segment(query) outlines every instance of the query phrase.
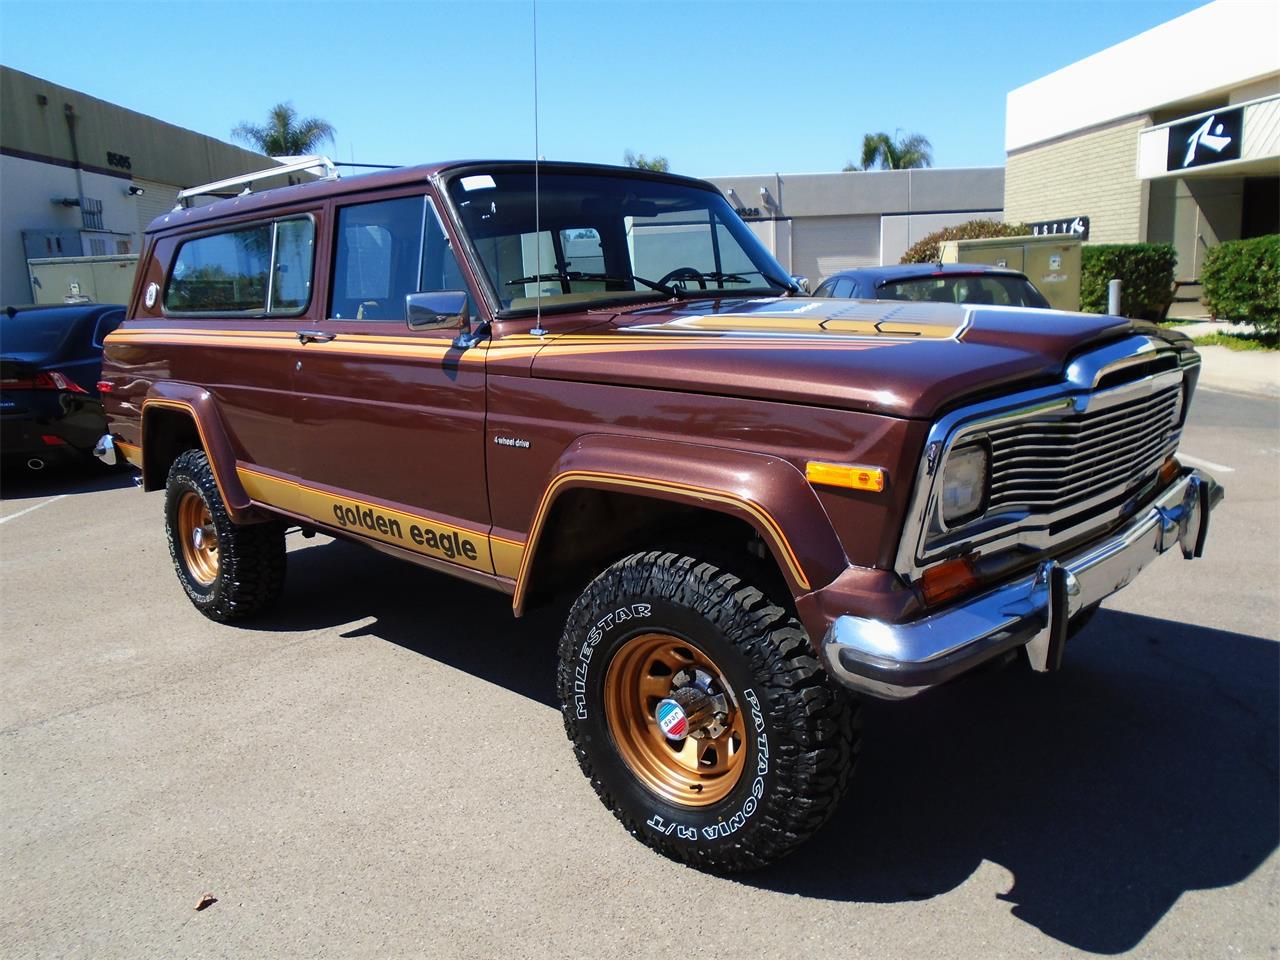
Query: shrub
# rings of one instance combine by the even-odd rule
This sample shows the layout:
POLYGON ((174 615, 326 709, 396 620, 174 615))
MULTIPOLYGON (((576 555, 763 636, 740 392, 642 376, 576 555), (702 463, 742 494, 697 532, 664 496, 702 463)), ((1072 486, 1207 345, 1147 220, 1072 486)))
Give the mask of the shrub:
POLYGON ((1159 319, 1172 301, 1176 251, 1171 244, 1139 244, 1107 244, 1087 245, 1082 248, 1081 311, 1103 314, 1107 308, 1108 282, 1114 278, 1122 281, 1121 314, 1131 318, 1159 319))
POLYGON ((992 220, 978 219, 954 226, 944 228, 927 235, 906 250, 900 260, 902 264, 937 262, 940 256, 940 244, 944 241, 1028 235, 1031 229, 1020 223, 1004 223, 992 220))
POLYGON ((1201 273, 1204 300, 1215 318, 1237 323, 1252 323, 1267 339, 1274 340, 1280 335, 1280 233, 1249 239, 1222 243, 1208 251, 1201 273))

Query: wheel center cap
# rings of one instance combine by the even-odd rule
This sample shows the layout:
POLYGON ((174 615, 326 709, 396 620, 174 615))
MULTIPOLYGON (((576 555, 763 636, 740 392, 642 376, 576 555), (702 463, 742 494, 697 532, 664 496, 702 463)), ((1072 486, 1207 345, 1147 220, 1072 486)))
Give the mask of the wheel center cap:
POLYGON ((200 527, 196 527, 192 533, 192 540, 194 548, 198 550, 203 549, 204 539, 204 530, 200 527))
POLYGON ((676 682, 668 697, 660 701, 655 707, 654 716, 659 727, 668 740, 679 741, 691 736, 697 738, 717 738, 724 732, 730 709, 725 694, 714 689, 712 678, 701 671, 682 671, 672 679, 676 682))
POLYGON ((687 717, 683 708, 674 699, 662 699, 655 709, 655 718, 664 735, 670 740, 677 741, 685 738, 688 734, 689 730, 687 717))

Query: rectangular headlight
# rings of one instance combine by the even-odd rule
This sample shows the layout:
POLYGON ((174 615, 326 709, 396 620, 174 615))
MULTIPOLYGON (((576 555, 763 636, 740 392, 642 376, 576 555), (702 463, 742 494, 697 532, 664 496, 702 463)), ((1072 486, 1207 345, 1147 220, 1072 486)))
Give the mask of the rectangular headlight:
POLYGON ((945 526, 952 527, 972 519, 980 514, 984 507, 989 479, 989 451, 985 443, 973 443, 954 449, 949 453, 942 475, 942 518, 945 526))

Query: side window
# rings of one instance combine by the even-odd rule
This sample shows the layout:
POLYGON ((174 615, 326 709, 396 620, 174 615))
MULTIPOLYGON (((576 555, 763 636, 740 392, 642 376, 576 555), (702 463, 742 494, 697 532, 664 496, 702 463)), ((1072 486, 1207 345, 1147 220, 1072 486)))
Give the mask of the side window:
POLYGON ((846 277, 842 277, 837 279, 833 287, 832 297, 839 298, 848 298, 853 295, 854 283, 852 279, 846 277))
POLYGON ((813 295, 816 298, 828 298, 832 296, 832 289, 834 285, 832 281, 828 280, 819 285, 813 295))
POLYGON ((314 248, 314 223, 309 219, 296 219, 276 223, 275 258, 272 278, 269 313, 289 313, 300 312, 305 309, 310 299, 312 267, 314 248))
POLYGON ((228 313, 289 316, 304 312, 309 302, 314 248, 314 223, 309 216, 265 223, 185 241, 177 251, 164 298, 165 311, 172 313, 228 313), (276 261, 272 266, 273 247, 276 261))
POLYGON ((428 197, 427 202, 427 212, 424 223, 423 252, 419 283, 417 288, 419 292, 429 292, 467 289, 457 258, 434 207, 428 197))
POLYGON ((467 289, 458 262, 429 198, 421 195, 342 207, 338 212, 330 317, 377 321, 405 321, 405 298, 409 293, 467 289))
POLYGON ((174 312, 261 312, 265 311, 267 280, 270 256, 271 224, 259 224, 245 229, 202 237, 185 242, 177 251, 164 301, 166 310, 174 312))

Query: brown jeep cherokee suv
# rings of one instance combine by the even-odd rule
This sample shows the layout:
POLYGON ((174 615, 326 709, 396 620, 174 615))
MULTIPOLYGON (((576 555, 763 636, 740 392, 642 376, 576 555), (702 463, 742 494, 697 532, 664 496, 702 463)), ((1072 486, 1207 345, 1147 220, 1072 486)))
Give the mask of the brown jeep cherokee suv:
POLYGON ((765 865, 796 847, 834 812, 858 752, 858 696, 904 698, 1019 648, 1038 671, 1056 669, 1072 630, 1165 550, 1199 556, 1221 488, 1174 457, 1200 363, 1187 338, 1117 317, 922 302, 807 299, 713 187, 699 180, 590 165, 467 161, 243 194, 159 217, 149 229, 127 321, 108 340, 103 377, 109 428, 98 454, 136 465, 145 490, 164 490, 166 532, 181 587, 204 615, 223 622, 259 614, 282 592, 288 526, 353 540, 509 595, 515 615, 557 596, 575 596, 561 640, 558 682, 565 726, 580 764, 603 801, 635 836, 663 853, 703 868, 729 870, 765 865))

